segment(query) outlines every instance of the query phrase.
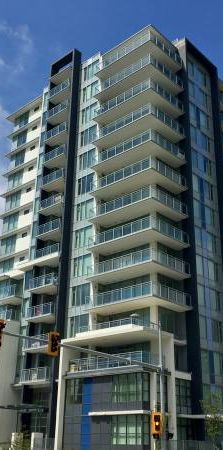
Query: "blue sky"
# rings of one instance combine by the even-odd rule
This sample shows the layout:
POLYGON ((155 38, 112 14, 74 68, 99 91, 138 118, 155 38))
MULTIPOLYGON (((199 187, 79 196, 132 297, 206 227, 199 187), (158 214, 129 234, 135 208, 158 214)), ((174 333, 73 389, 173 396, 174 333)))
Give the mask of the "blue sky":
MULTIPOLYGON (((206 54, 219 68, 219 73, 223 77, 222 45, 223 41, 222 21, 223 11, 223 0, 187 0, 183 2, 178 0, 108 0, 39 0, 35 2, 28 0, 9 0, 1 2, 0 33, 0 156, 4 154, 9 145, 4 136, 10 132, 10 127, 4 119, 6 115, 40 93, 47 81, 50 63, 70 49, 75 47, 82 51, 84 60, 99 50, 105 51, 149 23, 153 24, 172 40, 178 37, 186 36, 206 54)), ((0 170, 5 168, 7 161, 1 158, 0 170)), ((0 190, 3 183, 3 179, 0 184, 0 190)))

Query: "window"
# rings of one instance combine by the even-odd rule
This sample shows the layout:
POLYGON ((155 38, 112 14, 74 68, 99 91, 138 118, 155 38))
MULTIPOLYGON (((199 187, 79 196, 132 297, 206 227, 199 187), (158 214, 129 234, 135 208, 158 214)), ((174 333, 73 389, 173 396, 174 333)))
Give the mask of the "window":
POLYGON ((78 277, 83 276, 90 275, 92 270, 92 264, 91 255, 89 254, 75 258, 74 261, 74 276, 78 277))
POLYGON ((148 416, 136 415, 119 415, 117 416, 112 416, 111 421, 111 433, 112 445, 128 445, 126 446, 135 445, 149 445, 149 428, 150 426, 148 416))
POLYGON ((19 259, 20 262, 25 260, 25 256, 21 256, 19 259))
POLYGON ((31 166, 28 168, 28 171, 32 171, 34 168, 35 167, 31 166))
POLYGON ((31 190, 32 192, 32 187, 30 187, 26 189, 26 193, 30 192, 31 190))
POLYGON ((206 75, 202 69, 196 66, 195 74, 195 78, 198 83, 202 86, 205 87, 207 83, 206 75))
POLYGON ((91 149, 90 151, 84 153, 79 156, 79 170, 84 170, 92 166, 95 162, 95 149, 91 149))
POLYGON ((213 310, 221 312, 223 311, 223 297, 222 293, 219 292, 215 290, 211 289, 210 290, 210 297, 211 305, 213 309, 213 310))
POLYGON ((9 216, 3 219, 3 232, 5 232, 13 230, 17 227, 19 214, 18 213, 9 216))
POLYGON ((29 214, 30 210, 29 209, 25 209, 27 210, 24 210, 23 214, 25 215, 29 214))
POLYGON ((196 255, 196 260, 197 274, 201 276, 203 276, 203 260, 201 256, 200 255, 196 255))
POLYGON ((89 100, 93 97, 94 97, 97 91, 98 91, 99 81, 96 81, 94 82, 88 86, 84 88, 83 89, 83 102, 85 102, 89 100))
POLYGON ((27 236, 27 232, 23 232, 25 233, 22 233, 22 238, 25 238, 27 236))
POLYGON ((7 272, 13 268, 14 264, 14 258, 9 258, 11 259, 8 259, 4 261, 0 262, 0 273, 2 273, 7 272))
POLYGON ((208 351, 204 350, 201 350, 201 359, 202 371, 206 378, 207 383, 208 382, 210 375, 209 366, 208 351))
POLYGON ((30 151, 34 150, 35 149, 35 145, 34 145, 30 147, 30 151))
POLYGON ((96 102, 91 105, 90 105, 82 110, 81 113, 81 121, 82 125, 87 123, 91 121, 94 118, 96 109, 97 109, 97 102, 96 102))
POLYGON ((213 352, 214 362, 214 374, 217 376, 222 376, 223 374, 223 354, 218 352, 213 352))
POLYGON ((26 112, 18 117, 17 119, 16 117, 15 123, 15 127, 21 128, 21 127, 26 125, 28 123, 29 115, 29 111, 26 112))
POLYGON ((26 144, 27 134, 27 130, 23 132, 18 134, 17 136, 13 138, 13 143, 15 147, 16 148, 24 144, 25 142, 26 144))
POLYGON ((79 285, 72 288, 72 306, 79 306, 84 305, 89 303, 90 297, 90 284, 88 283, 80 285, 79 285))
POLYGON ((8 210, 18 207, 20 204, 21 195, 21 191, 15 192, 17 193, 12 194, 6 198, 5 209, 6 211, 10 211, 8 210))
POLYGON ((83 146, 87 145, 91 143, 96 139, 97 127, 96 125, 92 126, 93 127, 88 128, 82 132, 81 133, 81 140, 80 145, 83 146))
POLYGON ((7 255, 13 253, 15 251, 16 239, 16 234, 5 239, 2 239, 1 243, 1 247, 2 253, 3 254, 7 255))
POLYGON ((18 153, 14 156, 12 157, 11 162, 11 167, 13 168, 18 167, 18 166, 23 164, 24 162, 25 155, 25 151, 24 150, 18 153))
POLYGON ((189 59, 188 62, 188 72, 189 76, 193 77, 194 75, 194 66, 193 61, 192 63, 189 59))
POLYGON ((95 61, 87 66, 87 67, 84 68, 84 81, 91 79, 94 75, 98 69, 99 60, 97 60, 95 61))
POLYGON ((93 217, 94 213, 94 200, 92 199, 81 203, 77 204, 76 211, 76 220, 79 221, 93 217))
POLYGON ((191 386, 190 381, 182 379, 177 379, 177 377, 175 381, 176 391, 176 401, 177 413, 180 414, 191 414, 191 386))
POLYGON ((112 379, 112 402, 116 403, 136 401, 144 401, 149 402, 149 392, 150 386, 149 379, 149 375, 145 373, 146 374, 136 373, 128 374, 114 375, 112 379))
POLYGON ((35 127, 32 127, 32 131, 36 130, 37 128, 37 126, 33 126, 35 127))
POLYGON ((9 176, 8 179, 8 190, 11 189, 12 189, 22 184, 23 175, 23 171, 20 171, 14 174, 9 176))
POLYGON ((78 179, 78 195, 84 194, 88 192, 92 191, 93 187, 94 174, 93 173, 78 179))
POLYGON ((88 247, 93 244, 93 240, 92 233, 93 235, 93 230, 92 226, 88 226, 88 227, 83 228, 75 231, 75 248, 79 248, 88 247))
POLYGON ((206 341, 207 337, 207 321, 205 316, 200 315, 199 317, 200 331, 200 335, 201 339, 205 339, 206 341))
POLYGON ((205 290, 203 285, 198 284, 197 286, 198 298, 198 304, 201 306, 205 306, 205 290))
POLYGON ((89 315, 87 314, 84 314, 70 318, 70 337, 75 336, 75 334, 80 332, 87 331, 88 331, 89 325, 89 315))
POLYGON ((191 125, 190 128, 191 139, 192 143, 194 143, 202 150, 209 152, 211 148, 211 143, 210 139, 206 134, 202 132, 198 129, 191 125))
POLYGON ((222 343, 223 341, 223 323, 220 321, 216 320, 212 320, 212 333, 213 341, 217 343, 222 343))
POLYGON ((207 259, 208 273, 208 277, 209 279, 214 281, 218 281, 219 277, 219 269, 218 264, 208 259, 207 259))

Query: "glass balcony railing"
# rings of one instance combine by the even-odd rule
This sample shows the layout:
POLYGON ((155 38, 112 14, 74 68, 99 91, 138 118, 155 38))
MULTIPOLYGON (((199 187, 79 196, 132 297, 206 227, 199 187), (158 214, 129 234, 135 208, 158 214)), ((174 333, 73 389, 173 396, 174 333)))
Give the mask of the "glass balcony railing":
POLYGON ((127 115, 101 128, 100 127, 98 139, 99 138, 103 137, 120 129, 148 115, 152 115, 176 132, 180 134, 184 135, 184 129, 178 122, 156 107, 151 104, 147 104, 134 111, 127 115))
POLYGON ((56 243, 42 248, 41 249, 37 249, 35 253, 35 258, 38 258, 50 255, 51 254, 56 253, 60 251, 60 244, 58 243, 56 243))
POLYGON ((49 119, 59 113, 68 108, 69 103, 68 100, 66 101, 61 103, 50 109, 47 114, 47 119, 49 119))
POLYGON ((20 315, 18 310, 12 309, 1 307, 0 312, 0 319, 3 320, 10 320, 19 321, 20 319, 20 315))
POLYGON ((95 239, 95 245, 103 243, 117 239, 127 236, 131 236, 138 232, 145 230, 152 229, 171 238, 179 241, 183 243, 189 243, 189 237, 187 233, 165 221, 150 215, 149 216, 130 222, 126 224, 109 229, 100 233, 96 234, 95 239))
POLYGON ((185 177, 175 170, 161 161, 156 158, 150 156, 150 157, 146 159, 133 164, 124 168, 111 173, 103 177, 99 178, 94 190, 102 188, 109 185, 125 179, 136 174, 144 171, 145 170, 151 169, 156 171, 162 175, 166 177, 175 183, 182 186, 186 186, 186 181, 185 177))
POLYGON ((49 98, 51 98, 55 95, 66 89, 70 87, 70 80, 68 79, 64 81, 58 85, 52 88, 49 92, 49 98))
POLYGON ((182 102, 175 96, 166 90, 162 88, 159 84, 150 79, 148 79, 124 92, 102 104, 96 112, 96 116, 97 116, 106 112, 133 98, 139 94, 151 89, 152 90, 161 96, 172 105, 177 108, 183 111, 184 107, 182 102))
POLYGON ((19 290, 17 285, 9 285, 0 288, 0 300, 3 299, 11 297, 19 297, 21 296, 21 292, 19 290))
POLYGON ((49 367, 38 367, 36 368, 24 369, 20 372, 19 377, 19 379, 17 379, 17 382, 22 384, 23 383, 32 382, 45 381, 45 382, 49 381, 50 377, 50 371, 49 367))
POLYGON ((95 267, 94 274, 100 274, 116 270, 123 269, 130 266, 139 264, 147 262, 154 262, 160 264, 180 273, 190 274, 190 265, 183 260, 175 257, 165 252, 153 249, 154 248, 147 248, 142 250, 137 251, 118 257, 102 261, 96 264, 95 267))
POLYGON ((25 339, 24 338, 23 346, 23 350, 34 349, 38 349, 39 347, 46 346, 48 341, 48 334, 43 334, 34 336, 33 337, 37 338, 35 339, 39 338, 40 340, 40 341, 36 341, 25 339), (41 341, 46 341, 46 343, 42 342, 41 341))
POLYGON ((191 296, 184 292, 170 287, 164 284, 156 283, 150 281, 146 282, 137 284, 101 293, 97 293, 93 302, 94 306, 99 306, 108 304, 112 303, 121 302, 127 301, 136 298, 146 296, 153 296, 161 298, 175 304, 183 306, 191 306, 191 296))
POLYGON ((166 192, 155 186, 149 185, 151 186, 144 186, 138 190, 114 199, 108 202, 102 203, 97 206, 96 215, 102 215, 133 204, 142 200, 149 199, 154 199, 158 201, 164 205, 178 212, 183 214, 187 214, 187 205, 183 203, 179 200, 166 192))
POLYGON ((42 178, 42 186, 43 186, 58 179, 62 177, 64 177, 65 173, 64 169, 62 168, 55 170, 42 178))
POLYGON ((60 228, 61 226, 61 220, 59 219, 55 219, 39 226, 37 229, 37 235, 41 235, 49 232, 60 228))
POLYGON ((47 303, 46 303, 34 306, 27 308, 27 310, 25 316, 26 319, 30 319, 35 317, 39 317, 47 315, 53 315, 55 312, 55 304, 51 302, 47 303))
POLYGON ((131 364, 133 365, 137 365, 137 362, 148 364, 152 366, 159 366, 159 359, 158 355, 149 352, 143 351, 135 351, 133 352, 129 352, 116 354, 112 354, 110 358, 109 357, 103 357, 99 356, 95 357, 74 359, 70 361, 70 366, 69 370, 73 372, 85 371, 100 370, 115 368, 124 367, 131 364), (117 361, 115 358, 113 357, 117 357, 117 361))
POLYGON ((48 140, 49 139, 58 135, 59 134, 68 130, 68 127, 67 122, 64 122, 56 126, 48 131, 46 131, 43 135, 42 140, 43 142, 48 140))
POLYGON ((29 281, 29 289, 33 289, 49 285, 56 285, 58 280, 58 278, 57 274, 53 273, 49 273, 51 274, 48 274, 37 277, 34 278, 29 281))
POLYGON ((98 90, 98 92, 102 91, 110 87, 123 80, 129 76, 137 72, 141 69, 150 65, 154 67, 166 77, 173 83, 182 88, 183 88, 183 83, 180 77, 170 70, 167 66, 156 59, 149 54, 144 57, 140 59, 135 63, 126 68, 110 77, 104 81, 101 82, 101 86, 98 90))
POLYGON ((43 162, 46 162, 51 160, 61 155, 65 154, 66 150, 66 145, 62 145, 44 154, 43 162))
POLYGON ((102 62, 99 66, 99 70, 109 66, 123 57, 127 55, 144 44, 150 41, 154 43, 158 47, 168 56, 175 62, 180 65, 182 64, 181 58, 178 52, 171 47, 164 43, 164 41, 150 31, 147 31, 147 33, 139 38, 134 39, 132 43, 124 47, 117 51, 112 52, 110 56, 104 58, 102 62))
POLYGON ((62 204, 63 202, 63 195, 59 194, 56 194, 44 199, 40 202, 40 210, 47 208, 59 203, 62 204))
POLYGON ((169 152, 174 156, 179 158, 183 160, 185 157, 183 150, 178 146, 165 138, 159 133, 154 130, 150 129, 148 130, 114 146, 115 147, 108 148, 102 151, 98 155, 98 160, 96 163, 102 162, 126 152, 135 148, 147 142, 153 142, 169 152))

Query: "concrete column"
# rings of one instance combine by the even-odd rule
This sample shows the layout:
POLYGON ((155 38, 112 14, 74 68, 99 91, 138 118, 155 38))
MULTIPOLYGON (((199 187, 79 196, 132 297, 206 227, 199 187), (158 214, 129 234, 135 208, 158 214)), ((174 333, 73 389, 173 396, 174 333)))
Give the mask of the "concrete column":
POLYGON ((43 448, 43 433, 41 433, 33 432, 31 435, 31 443, 30 450, 38 450, 43 448))

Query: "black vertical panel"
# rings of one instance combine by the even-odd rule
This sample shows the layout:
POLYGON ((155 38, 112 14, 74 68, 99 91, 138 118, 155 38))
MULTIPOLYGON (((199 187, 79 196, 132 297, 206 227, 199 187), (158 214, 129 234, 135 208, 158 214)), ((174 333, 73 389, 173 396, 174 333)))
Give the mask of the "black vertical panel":
MULTIPOLYGON (((189 234, 190 242, 190 247, 184 251, 185 258, 190 264, 191 274, 191 278, 185 282, 185 290, 191 294, 193 310, 186 313, 187 343, 188 349, 188 371, 192 373, 191 389, 192 409, 192 414, 197 414, 201 413, 201 406, 200 401, 203 397, 202 388, 202 374, 201 361, 200 340, 199 317, 197 285, 196 257, 195 236, 194 211, 193 204, 192 169, 192 157, 190 133, 189 104, 188 78, 186 69, 187 61, 188 43, 185 39, 185 45, 179 47, 179 51, 185 67, 182 71, 181 75, 184 83, 184 91, 182 95, 182 100, 184 104, 185 113, 183 119, 183 123, 185 130, 184 148, 186 156, 186 165, 181 169, 187 180, 188 190, 182 196, 183 201, 187 204, 188 210, 188 218, 183 223, 184 230, 189 234)), ((204 426, 203 421, 196 420, 196 429, 192 430, 194 439, 204 439, 204 426)))
MULTIPOLYGON (((63 65, 72 62, 71 88, 70 103, 70 111, 68 135, 67 158, 64 202, 64 210, 62 228, 61 251, 60 255, 59 274, 58 293, 56 305, 56 318, 55 329, 61 333, 61 337, 64 337, 65 328, 66 310, 68 287, 70 246, 72 237, 71 227, 72 221, 72 207, 75 185, 76 161, 76 156, 77 148, 76 144, 77 126, 78 101, 80 69, 81 65, 81 54, 78 50, 74 50, 52 66, 51 76, 55 74, 61 67, 60 61, 63 65)), ((55 432, 56 407, 57 403, 57 386, 56 379, 58 375, 59 363, 59 358, 53 359, 52 370, 51 395, 49 409, 49 436, 54 438, 55 432)))

